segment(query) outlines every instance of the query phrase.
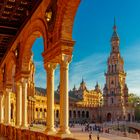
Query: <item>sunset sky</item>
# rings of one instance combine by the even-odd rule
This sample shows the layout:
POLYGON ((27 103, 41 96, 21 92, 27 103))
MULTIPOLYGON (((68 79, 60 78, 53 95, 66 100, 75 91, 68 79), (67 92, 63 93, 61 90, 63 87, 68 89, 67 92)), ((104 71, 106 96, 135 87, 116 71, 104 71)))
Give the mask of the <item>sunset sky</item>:
MULTIPOLYGON (((124 67, 127 74, 126 81, 128 85, 129 91, 131 93, 135 93, 140 95, 140 0, 107 0, 107 1, 103 0, 82 0, 76 15, 73 30, 73 38, 76 42, 74 49, 73 56, 73 60, 70 65, 69 78, 69 85, 70 85, 69 89, 73 89, 74 83, 78 89, 79 85, 83 77, 89 89, 93 89, 97 81, 102 89, 105 83, 105 78, 104 73, 107 69, 107 59, 110 53, 111 46, 110 45, 110 39, 113 31, 112 29, 114 20, 114 16, 116 17, 117 31, 119 35, 120 39, 120 49, 121 55, 124 59, 125 64, 124 67)), ((32 50, 34 54, 34 61, 36 66, 36 70, 35 79, 36 86, 42 87, 46 88, 46 75, 43 67, 43 63, 41 53, 43 50, 43 39, 39 37, 35 42, 32 50)), ((57 67, 55 74, 55 87, 56 89, 59 82, 59 67, 57 67)))

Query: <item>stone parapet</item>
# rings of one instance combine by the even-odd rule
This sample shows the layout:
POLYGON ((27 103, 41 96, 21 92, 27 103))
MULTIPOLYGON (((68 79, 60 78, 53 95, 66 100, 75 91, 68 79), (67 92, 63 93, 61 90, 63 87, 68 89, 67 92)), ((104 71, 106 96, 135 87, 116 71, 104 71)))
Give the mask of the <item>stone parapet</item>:
MULTIPOLYGON (((17 126, 17 128, 13 126, 7 126, 3 124, 0 124, 0 136, 4 136, 6 137, 10 140, 59 140, 64 139, 59 137, 59 136, 48 135, 42 132, 30 131, 32 130, 19 128, 17 126)), ((64 138, 70 140, 75 140, 72 138, 64 138)))

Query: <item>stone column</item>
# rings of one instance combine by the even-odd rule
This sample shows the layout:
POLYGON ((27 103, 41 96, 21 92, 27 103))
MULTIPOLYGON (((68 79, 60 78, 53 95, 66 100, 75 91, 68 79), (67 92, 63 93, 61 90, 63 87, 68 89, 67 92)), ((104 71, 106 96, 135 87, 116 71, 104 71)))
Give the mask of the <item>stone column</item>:
POLYGON ((44 65, 46 66, 45 67, 47 74, 47 124, 46 133, 49 134, 53 134, 55 132, 54 123, 54 71, 56 67, 56 64, 52 63, 48 63, 44 65))
POLYGON ((22 85, 22 127, 25 128, 28 126, 27 121, 27 80, 23 80, 22 85))
MULTIPOLYGON (((28 115, 28 123, 30 124, 32 120, 32 101, 30 100, 26 101, 28 102, 28 107, 27 108, 28 112, 27 117, 28 115)), ((30 96, 29 95, 29 97, 30 97, 30 96)))
POLYGON ((35 101, 33 101, 33 121, 35 118, 36 109, 35 106, 35 101))
POLYGON ((31 123, 33 120, 33 101, 31 101, 31 123))
POLYGON ((3 123, 3 113, 4 115, 3 108, 3 95, 0 95, 0 123, 3 123))
POLYGON ((9 125, 11 120, 10 115, 11 115, 11 111, 10 100, 10 95, 11 89, 6 89, 5 102, 6 103, 5 106, 5 121, 6 125, 9 125))
POLYGON ((62 60, 60 64, 60 129, 58 133, 61 134, 70 134, 69 125, 68 127, 69 123, 69 103, 68 88, 68 78, 69 62, 69 58, 70 60, 69 56, 64 55, 64 57, 62 57, 62 60))
POLYGON ((16 85, 16 124, 17 126, 21 126, 22 122, 22 87, 21 83, 18 82, 16 85))

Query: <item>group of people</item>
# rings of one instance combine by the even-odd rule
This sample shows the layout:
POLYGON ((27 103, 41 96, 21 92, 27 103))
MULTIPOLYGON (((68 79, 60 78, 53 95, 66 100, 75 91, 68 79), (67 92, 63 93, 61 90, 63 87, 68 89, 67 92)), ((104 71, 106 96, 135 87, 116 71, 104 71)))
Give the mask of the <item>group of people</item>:
POLYGON ((91 126, 93 125, 88 124, 83 128, 82 126, 82 132, 85 131, 85 132, 89 132, 94 131, 103 132, 103 127, 100 126, 95 124, 96 125, 91 126))
POLYGON ((95 140, 91 138, 93 138, 92 131, 96 131, 97 133, 96 139, 99 140, 100 140, 100 138, 99 133, 103 132, 103 127, 99 125, 93 124, 95 125, 86 124, 84 128, 82 126, 82 132, 89 132, 89 140, 95 140))

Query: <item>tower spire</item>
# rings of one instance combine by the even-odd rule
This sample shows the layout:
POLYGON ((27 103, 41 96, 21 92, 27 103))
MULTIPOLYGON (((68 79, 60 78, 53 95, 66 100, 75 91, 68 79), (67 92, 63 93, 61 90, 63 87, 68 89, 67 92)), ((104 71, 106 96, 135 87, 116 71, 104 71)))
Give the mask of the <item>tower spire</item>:
POLYGON ((114 25, 113 28, 115 32, 117 28, 116 25, 116 18, 114 16, 114 25))
POLYGON ((116 22, 116 18, 114 16, 114 20, 113 33, 111 39, 111 41, 115 40, 119 40, 119 37, 117 33, 117 29, 116 22))

